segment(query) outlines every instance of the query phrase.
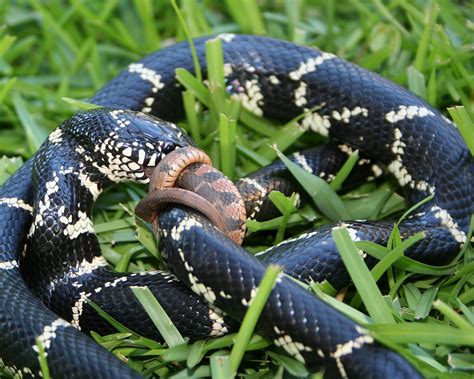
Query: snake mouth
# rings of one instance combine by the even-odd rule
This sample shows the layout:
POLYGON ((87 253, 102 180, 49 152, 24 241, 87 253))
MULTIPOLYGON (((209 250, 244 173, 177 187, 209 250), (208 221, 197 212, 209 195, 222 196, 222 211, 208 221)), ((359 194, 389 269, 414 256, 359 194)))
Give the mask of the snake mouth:
POLYGON ((162 159, 164 159, 167 155, 173 151, 186 147, 187 146, 176 145, 175 146, 165 153, 161 152, 156 152, 152 155, 153 156, 144 162, 146 163, 142 165, 142 171, 144 172, 145 176, 147 179, 151 179, 154 172, 157 166, 158 166, 162 159))
POLYGON ((151 178, 156 167, 156 166, 157 165, 153 166, 144 167, 145 176, 149 179, 151 179, 151 178))

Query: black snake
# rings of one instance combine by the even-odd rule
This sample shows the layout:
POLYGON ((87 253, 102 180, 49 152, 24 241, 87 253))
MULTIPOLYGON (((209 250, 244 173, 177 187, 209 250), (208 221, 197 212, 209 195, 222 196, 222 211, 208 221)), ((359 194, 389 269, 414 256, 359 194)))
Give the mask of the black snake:
MULTIPOLYGON (((130 66, 98 92, 90 101, 105 108, 76 114, 56 129, 37 153, 0 188, 0 368, 19 377, 38 377, 36 338, 44 345, 52 377, 140 377, 135 372, 75 328, 109 333, 113 329, 86 304, 89 298, 117 319, 143 335, 159 338, 153 324, 127 311, 138 304, 130 290, 130 286, 149 286, 183 334, 195 339, 221 335, 233 327, 233 319, 240 319, 249 305, 266 267, 226 238, 203 217, 184 207, 168 207, 160 217, 160 250, 176 276, 161 272, 117 274, 106 267, 90 218, 94 200, 108 185, 122 181, 148 182, 144 167, 153 166, 165 155, 176 148, 194 144, 178 127, 147 115, 152 114, 165 120, 178 121, 183 115, 181 89, 174 76, 177 66, 193 72, 193 63, 187 42, 159 51, 130 66), (196 297, 187 287, 202 296, 196 297)), ((326 178, 338 171, 349 149, 358 149, 372 160, 385 166, 397 179, 411 205, 433 194, 433 199, 398 226, 403 238, 423 230, 426 237, 407 252, 409 256, 434 265, 451 261, 465 241, 473 206, 473 160, 455 125, 418 97, 391 82, 328 53, 268 38, 227 34, 219 36, 223 44, 227 91, 253 113, 286 122, 308 109, 316 109, 300 121, 301 127, 329 137, 343 146, 324 147, 293 156, 293 160, 307 170, 326 178)), ((329 376, 354 377, 416 377, 420 374, 402 357, 374 341, 369 333, 287 278, 280 277, 259 320, 258 331, 314 370, 324 365, 329 376)), ((263 261, 283 264, 286 273, 303 281, 327 279, 336 289, 347 285, 349 279, 332 240, 331 232, 340 223, 311 231, 268 250, 263 261)), ((269 171, 279 180, 287 175, 280 162, 238 183, 239 188, 245 188, 252 203, 249 213, 254 217, 267 206, 265 179, 269 171)), ((387 243, 393 222, 345 222, 353 239, 387 243)), ((194 40, 201 67, 205 69, 205 42, 208 38, 194 40)), ((367 168, 378 175, 381 168, 370 162, 367 168)))

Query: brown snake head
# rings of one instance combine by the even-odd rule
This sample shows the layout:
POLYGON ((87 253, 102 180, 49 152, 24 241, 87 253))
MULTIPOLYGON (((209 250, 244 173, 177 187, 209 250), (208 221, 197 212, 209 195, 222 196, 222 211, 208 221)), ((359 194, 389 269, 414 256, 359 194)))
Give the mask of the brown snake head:
POLYGON ((155 229, 159 209, 168 203, 182 204, 198 211, 206 216, 212 223, 238 245, 242 243, 246 229, 246 214, 244 202, 235 185, 222 173, 213 167, 211 160, 206 153, 196 147, 185 147, 173 151, 163 158, 152 173, 149 188, 149 195, 137 204, 135 211, 137 215, 149 222, 154 222, 155 229))

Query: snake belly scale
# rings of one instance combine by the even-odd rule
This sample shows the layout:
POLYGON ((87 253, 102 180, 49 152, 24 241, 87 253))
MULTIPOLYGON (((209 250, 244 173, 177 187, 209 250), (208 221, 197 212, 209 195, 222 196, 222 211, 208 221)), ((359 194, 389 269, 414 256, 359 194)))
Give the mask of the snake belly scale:
MULTIPOLYGON (((127 312, 126 306, 137 304, 129 287, 148 286, 164 306, 182 333, 195 339, 226 334, 246 310, 264 273, 264 265, 218 232, 205 218, 185 207, 165 207, 160 217, 160 248, 174 275, 158 271, 125 275, 113 272, 105 265, 91 221, 92 205, 99 194, 111 184, 123 181, 149 182, 145 168, 154 167, 168 152, 194 144, 178 127, 149 115, 173 122, 184 116, 180 88, 174 76, 177 66, 194 71, 188 44, 182 43, 162 50, 132 64, 97 93, 90 101, 105 108, 78 113, 55 130, 37 153, 0 188, 0 369, 19 377, 39 377, 36 340, 44 345, 52 377, 79 377, 129 378, 141 376, 77 330, 107 332, 111 328, 86 304, 89 298, 138 333, 159 339, 154 326, 127 312)), ((205 42, 210 38, 222 38, 227 92, 254 114, 287 121, 309 109, 317 109, 300 120, 301 127, 335 140, 339 147, 315 149, 314 154, 292 156, 302 167, 322 177, 336 173, 349 149, 358 149, 370 158, 369 169, 378 176, 381 163, 398 181, 411 205, 432 194, 433 199, 399 225, 403 238, 423 230, 425 238, 406 253, 412 258, 435 265, 450 262, 465 242, 473 205, 473 159, 454 125, 433 108, 404 88, 326 52, 268 38, 228 34, 194 40, 198 57, 205 73, 205 42)), ((288 279, 280 277, 263 312, 258 327, 261 333, 313 370, 324 366, 329 377, 419 377, 417 370, 402 357, 374 341, 368 332, 288 279)), ((304 281, 326 279, 338 289, 349 281, 330 235, 337 224, 307 232, 261 254, 265 263, 274 262, 283 265, 286 273, 304 281)), ((264 185, 268 173, 284 176, 281 164, 276 164, 237 183, 251 218, 265 210, 269 187, 264 185)), ((345 223, 353 239, 386 243, 393 223, 357 221, 345 223)))

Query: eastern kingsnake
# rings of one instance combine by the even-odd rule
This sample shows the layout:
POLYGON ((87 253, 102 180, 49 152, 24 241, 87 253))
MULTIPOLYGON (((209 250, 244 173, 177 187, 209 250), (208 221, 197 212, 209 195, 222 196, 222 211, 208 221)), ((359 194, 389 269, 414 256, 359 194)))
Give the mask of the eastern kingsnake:
MULTIPOLYGON (((160 249, 167 263, 181 281, 169 274, 158 272, 123 275, 106 268, 90 218, 93 203, 103 189, 114 182, 129 180, 147 183, 144 166, 153 166, 168 152, 194 143, 174 125, 143 114, 149 113, 166 120, 176 121, 183 116, 181 89, 174 76, 177 66, 193 72, 193 63, 187 42, 159 51, 130 66, 98 92, 91 101, 105 108, 78 113, 55 130, 37 153, 0 188, 0 368, 23 377, 38 375, 36 337, 44 344, 52 377, 139 377, 139 375, 73 327, 110 333, 111 327, 86 304, 89 298, 118 320, 144 335, 159 338, 153 325, 127 310, 139 306, 129 287, 148 285, 182 333, 195 339, 221 335, 233 324, 229 317, 241 319, 266 268, 225 237, 200 215, 184 207, 167 207, 160 217, 160 249), (214 305, 210 306, 190 291, 188 286, 214 305), (216 307, 223 309, 230 316, 224 316, 216 307)), ((433 199, 398 226, 403 238, 423 230, 427 236, 407 252, 409 256, 435 265, 451 261, 465 241, 473 206, 473 159, 454 125, 418 97, 391 82, 328 53, 268 38, 225 34, 220 36, 223 44, 227 91, 253 113, 287 122, 307 109, 317 109, 300 121, 301 126, 344 144, 342 149, 355 148, 386 167, 398 180, 410 205, 433 194, 433 199)), ((329 376, 418 378, 419 374, 405 359, 374 341, 366 331, 287 278, 279 279, 259 320, 258 331, 314 370, 324 365, 329 376)), ((272 248, 264 254, 264 261, 284 264, 285 272, 303 281, 327 279, 336 289, 346 285, 349 279, 332 240, 331 232, 340 223, 312 231, 272 248), (282 259, 286 251, 295 253, 282 259)), ((346 157, 341 148, 324 147, 293 158, 303 167, 325 177, 335 173, 346 157)), ((345 222, 353 239, 387 243, 393 222, 345 222)), ((256 194, 250 213, 265 208, 268 189, 261 181, 269 170, 279 178, 286 176, 280 162, 238 183, 256 194)), ((194 41, 201 66, 205 70, 205 45, 206 37, 194 41)), ((367 166, 378 172, 378 166, 367 166)))

